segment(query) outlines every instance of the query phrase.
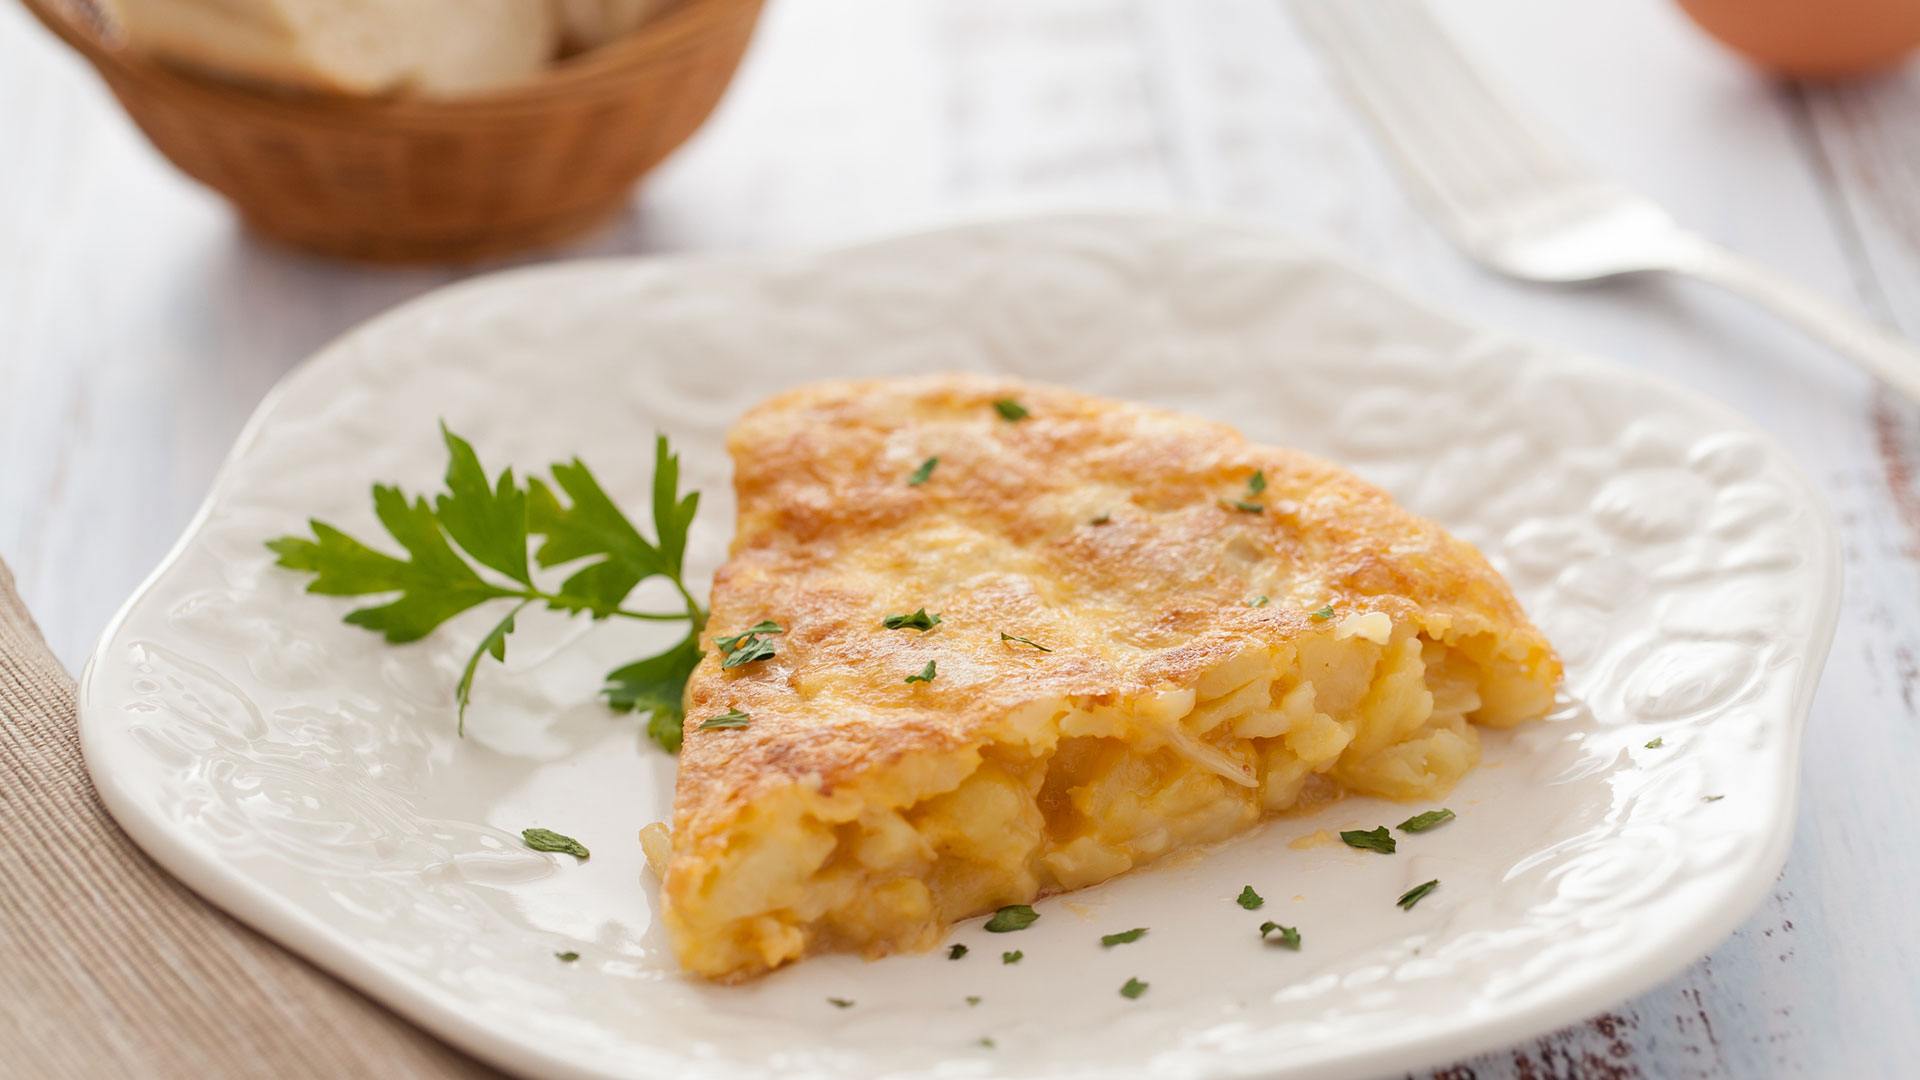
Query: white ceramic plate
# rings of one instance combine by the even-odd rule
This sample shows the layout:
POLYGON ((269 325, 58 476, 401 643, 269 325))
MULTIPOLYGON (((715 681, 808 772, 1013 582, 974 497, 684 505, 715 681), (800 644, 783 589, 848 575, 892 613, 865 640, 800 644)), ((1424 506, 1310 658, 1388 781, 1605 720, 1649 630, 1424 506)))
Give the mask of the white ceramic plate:
POLYGON ((1738 925, 1777 874, 1789 842, 1803 720, 1836 617, 1835 536, 1814 489, 1779 450, 1739 416, 1651 379, 1459 325, 1298 241, 1238 221, 1092 217, 975 227, 816 256, 568 263, 479 279, 414 302, 351 333, 288 378, 249 424, 188 535, 113 623, 84 673, 81 721, 88 766, 110 808, 144 848, 210 899, 446 1038, 509 1070, 565 1077, 1358 1077, 1448 1061, 1576 1020, 1667 977, 1738 925), (464 740, 455 737, 452 690, 461 660, 492 617, 472 612, 422 644, 396 648, 339 621, 352 602, 302 594, 305 577, 272 567, 263 539, 300 530, 311 514, 373 539, 369 481, 432 489, 444 465, 436 419, 472 437, 489 465, 530 469, 579 453, 630 507, 643 504, 653 431, 670 434, 704 500, 692 544, 692 573, 704 582, 725 551, 732 511, 722 433, 742 409, 782 387, 822 377, 944 369, 997 370, 1189 410, 1345 462, 1481 547, 1511 580, 1567 661, 1566 698, 1549 722, 1486 740, 1485 763, 1446 801, 1460 818, 1385 855, 1289 843, 1315 831, 1399 822, 1410 809, 1364 799, 1269 824, 1240 843, 1041 904, 1041 922, 1015 937, 959 929, 969 957, 816 958, 744 987, 710 987, 677 974, 634 834, 668 811, 674 762, 595 701, 601 672, 655 644, 633 629, 527 616, 505 668, 485 667, 464 740), (533 824, 579 836, 595 851, 589 863, 525 850, 516 836, 533 824), (1262 945, 1255 927, 1268 917, 1301 928, 1299 953, 1262 945), (1393 900, 1429 877, 1443 885, 1410 912, 1393 900), (1102 950, 1100 933, 1149 926, 1141 942, 1102 950), (1259 913, 1232 902, 1246 883, 1268 897, 1259 913), (1130 976, 1151 984, 1137 1001, 1116 993, 1130 976))

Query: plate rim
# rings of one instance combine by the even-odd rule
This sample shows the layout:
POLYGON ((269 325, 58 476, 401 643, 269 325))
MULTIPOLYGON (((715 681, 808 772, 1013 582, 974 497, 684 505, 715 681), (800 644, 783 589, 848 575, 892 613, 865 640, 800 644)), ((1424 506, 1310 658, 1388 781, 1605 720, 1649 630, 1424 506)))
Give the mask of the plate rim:
MULTIPOLYGON (((1154 222, 1198 230, 1233 228, 1276 241, 1309 258, 1359 276, 1409 309, 1474 334, 1552 356, 1558 365, 1650 391, 1685 404, 1698 415, 1759 440, 1798 488, 1818 541, 1807 562, 1820 570, 1821 589, 1796 672, 1778 805, 1762 848, 1707 914, 1666 937, 1673 939, 1640 963, 1623 965, 1601 978, 1415 1038, 1355 1050, 1320 1062, 1315 1077, 1344 1080, 1445 1065, 1576 1023, 1670 979, 1716 947, 1753 914, 1784 867, 1795 830, 1806 729, 1838 625, 1844 589, 1844 567, 1832 509, 1800 462, 1755 421, 1708 395, 1647 372, 1494 327, 1444 309, 1323 242, 1261 219, 1222 213, 1152 210, 998 215, 846 243, 743 252, 642 254, 557 260, 486 272, 426 291, 349 327, 288 369, 261 398, 218 466, 200 503, 168 551, 113 614, 90 651, 77 680, 77 728, 87 774, 116 823, 171 876, 225 913, 455 1049, 513 1074, 589 1080, 619 1080, 563 1046, 536 1051, 455 1009, 426 981, 361 956, 329 924, 283 902, 274 891, 174 834, 119 785, 106 763, 104 716, 121 710, 92 702, 97 672, 125 622, 181 558, 215 509, 216 497, 282 402, 355 341, 465 292, 496 288, 513 279, 645 267, 660 273, 727 265, 769 268, 975 234, 1061 225, 1154 222)), ((1280 1075, 1265 1063, 1220 1061, 1206 1075, 1248 1080, 1280 1075)))

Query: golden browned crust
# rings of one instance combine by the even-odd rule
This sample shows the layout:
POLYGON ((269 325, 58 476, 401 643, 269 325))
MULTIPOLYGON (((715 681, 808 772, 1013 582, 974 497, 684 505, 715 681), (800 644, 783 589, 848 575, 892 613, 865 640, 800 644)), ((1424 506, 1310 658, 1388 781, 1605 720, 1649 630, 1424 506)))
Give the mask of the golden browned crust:
MULTIPOLYGON (((1122 698, 1190 679, 1254 643, 1287 640, 1327 626, 1309 614, 1330 603, 1338 615, 1377 610, 1449 643, 1482 634, 1495 652, 1476 659, 1551 688, 1559 661, 1481 554, 1352 475, 1308 454, 1251 444, 1224 424, 1006 378, 946 375, 814 385, 778 396, 745 415, 730 436, 740 516, 731 558, 713 581, 711 634, 718 637, 770 618, 785 627, 774 659, 724 671, 711 651, 691 678, 673 828, 676 857, 717 851, 732 820, 758 797, 797 783, 828 791, 907 756, 977 745, 989 723, 1026 701, 1074 696, 1122 698), (924 607, 944 620, 929 633, 881 628, 882 618, 924 607), (746 729, 699 730, 698 722, 735 707, 752 714, 746 729), (992 404, 1017 399, 1031 415, 1009 422, 992 404), (910 486, 908 477, 929 456, 940 460, 926 483, 910 486), (931 660, 938 664, 932 683, 905 683, 931 660), (1006 632, 1052 648, 1048 654, 1001 639, 1006 632), (1222 503, 1247 498, 1264 508, 1256 514, 1222 503), (1248 480, 1260 470, 1267 488, 1249 497, 1248 480)), ((1513 723, 1490 704, 1481 723, 1513 723)))

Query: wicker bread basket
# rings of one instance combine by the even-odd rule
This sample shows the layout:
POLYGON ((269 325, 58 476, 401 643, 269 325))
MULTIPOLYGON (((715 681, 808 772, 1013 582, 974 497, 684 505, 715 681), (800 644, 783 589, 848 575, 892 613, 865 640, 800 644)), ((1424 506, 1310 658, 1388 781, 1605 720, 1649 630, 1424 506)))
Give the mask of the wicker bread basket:
POLYGON ((586 229, 623 208, 633 182, 691 135, 717 104, 748 43, 763 0, 682 0, 626 37, 557 64, 535 79, 480 95, 451 99, 360 98, 256 89, 190 73, 120 49, 88 0, 22 0, 44 24, 92 63, 147 138, 181 170, 224 194, 259 233, 301 248, 347 258, 392 262, 469 260, 555 241, 586 229))

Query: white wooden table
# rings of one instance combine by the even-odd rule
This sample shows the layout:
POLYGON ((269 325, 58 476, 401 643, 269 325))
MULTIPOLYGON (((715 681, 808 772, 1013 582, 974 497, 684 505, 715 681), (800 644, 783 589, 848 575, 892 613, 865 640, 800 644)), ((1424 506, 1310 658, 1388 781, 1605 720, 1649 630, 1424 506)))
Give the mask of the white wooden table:
MULTIPOLYGON (((643 186, 625 220, 552 256, 829 244, 1011 210, 1173 205, 1245 212, 1337 245, 1428 299, 1481 321, 1655 371, 1755 416, 1824 484, 1845 538, 1846 610, 1810 727, 1796 844, 1774 894, 1737 934, 1678 978, 1584 1025, 1431 1073, 1435 1078, 1896 1077, 1920 1071, 1920 784, 1920 412, 1740 303, 1701 288, 1653 280, 1570 291, 1521 286, 1476 270, 1418 217, 1275 0, 775 0, 737 84, 709 127, 643 186)), ((372 270, 329 264, 263 246, 242 233, 220 201, 171 170, 138 136, 91 73, 13 5, 0 2, 0 548, 59 655, 77 669, 105 621, 182 530, 232 438, 264 392, 295 362, 354 323, 462 273, 372 270)), ((1764 84, 1699 35, 1663 0, 1442 0, 1442 14, 1487 71, 1611 172, 1656 196, 1687 223, 1920 334, 1920 67, 1850 89, 1798 90, 1764 84)))

